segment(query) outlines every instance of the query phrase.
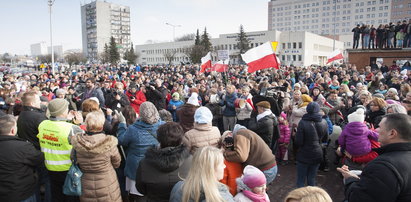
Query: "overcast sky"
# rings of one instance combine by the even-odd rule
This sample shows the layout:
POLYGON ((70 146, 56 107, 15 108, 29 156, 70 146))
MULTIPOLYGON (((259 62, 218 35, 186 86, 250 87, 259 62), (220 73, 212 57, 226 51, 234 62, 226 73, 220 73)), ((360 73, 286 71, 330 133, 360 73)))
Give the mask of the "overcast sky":
MULTIPOLYGON (((267 20, 268 0, 112 0, 108 2, 129 6, 131 11, 131 39, 134 44, 144 44, 147 40, 160 41, 171 41, 173 37, 173 28, 164 24, 167 22, 171 24, 182 25, 175 30, 176 37, 190 33, 195 33, 197 27, 201 31, 206 27, 210 35, 214 38, 220 34, 233 33, 238 32, 240 23, 244 25, 245 31, 261 31, 267 29, 267 20)), ((1 24, 0 53, 8 52, 15 54, 30 54, 30 44, 38 43, 44 41, 50 45, 49 26, 48 0, 1 0, 0 13, 1 24)), ((65 0, 55 0, 53 8, 53 44, 58 45, 63 45, 64 50, 73 49, 81 49, 82 40, 81 31, 81 21, 80 6, 91 1, 65 0)))

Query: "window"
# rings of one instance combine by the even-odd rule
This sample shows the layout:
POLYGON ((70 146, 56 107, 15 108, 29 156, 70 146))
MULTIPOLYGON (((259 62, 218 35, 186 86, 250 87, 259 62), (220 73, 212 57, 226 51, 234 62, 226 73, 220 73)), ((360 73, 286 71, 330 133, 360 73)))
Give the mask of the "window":
POLYGON ((291 49, 291 43, 287 43, 288 49, 291 49))
POLYGON ((302 61, 302 55, 298 55, 298 61, 302 61))
POLYGON ((302 49, 302 42, 299 42, 299 48, 302 49))
POLYGON ((282 55, 281 59, 282 57, 282 61, 285 61, 285 55, 282 55))
POLYGON ((293 61, 296 61, 296 55, 292 55, 293 59, 293 61))
POLYGON ((287 61, 291 61, 291 56, 289 55, 287 55, 287 61))
POLYGON ((295 42, 293 42, 293 49, 296 49, 297 47, 297 43, 295 42))
POLYGON ((286 49, 286 44, 284 43, 282 43, 282 48, 285 49, 286 49))

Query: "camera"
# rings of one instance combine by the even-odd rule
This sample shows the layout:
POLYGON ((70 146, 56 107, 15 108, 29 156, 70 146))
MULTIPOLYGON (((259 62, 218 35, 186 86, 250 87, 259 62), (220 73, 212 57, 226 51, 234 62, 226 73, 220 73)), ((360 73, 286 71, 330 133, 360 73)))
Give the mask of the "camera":
POLYGON ((130 99, 135 99, 135 97, 134 96, 130 96, 130 99))

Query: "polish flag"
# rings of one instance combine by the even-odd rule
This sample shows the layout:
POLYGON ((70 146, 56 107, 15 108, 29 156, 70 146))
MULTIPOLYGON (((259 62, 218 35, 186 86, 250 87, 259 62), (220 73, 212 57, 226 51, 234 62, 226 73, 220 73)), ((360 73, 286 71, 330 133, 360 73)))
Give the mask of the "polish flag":
POLYGON ((211 69, 212 69, 212 71, 222 72, 226 72, 229 68, 228 66, 229 62, 229 59, 225 59, 227 60, 221 60, 215 63, 211 69))
POLYGON ((343 59, 343 56, 340 50, 338 50, 338 49, 334 51, 328 56, 327 57, 328 61, 327 59, 327 64, 331 62, 336 60, 343 59))
POLYGON ((206 69, 211 68, 211 52, 208 52, 207 55, 201 58, 201 69, 200 71, 201 73, 205 71, 206 69))
POLYGON ((277 69, 279 68, 279 62, 276 57, 275 52, 278 42, 267 42, 250 50, 249 50, 245 53, 241 55, 243 60, 247 63, 248 67, 248 72, 250 73, 263 69, 273 67, 277 69))

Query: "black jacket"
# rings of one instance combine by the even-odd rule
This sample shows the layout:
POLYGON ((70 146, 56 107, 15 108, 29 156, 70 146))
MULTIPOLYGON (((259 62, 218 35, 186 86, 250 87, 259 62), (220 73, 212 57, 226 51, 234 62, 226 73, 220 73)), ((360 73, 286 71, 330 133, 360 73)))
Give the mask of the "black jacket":
POLYGON ((275 141, 279 139, 278 124, 277 118, 273 115, 272 114, 267 116, 266 116, 257 121, 256 120, 255 118, 250 119, 249 125, 249 129, 253 131, 259 135, 270 148, 271 148, 273 139, 275 141))
POLYGON ((364 202, 407 202, 411 201, 411 165, 410 161, 411 157, 411 142, 406 143, 396 143, 387 145, 377 149, 375 149, 380 155, 365 167, 359 179, 355 178, 348 178, 345 182, 346 191, 345 192, 346 199, 351 202, 355 202, 359 201, 364 202))
POLYGON ((295 143, 298 148, 296 157, 297 161, 307 164, 316 164, 321 162, 323 153, 321 147, 320 142, 324 135, 328 135, 328 127, 327 122, 323 119, 317 122, 305 119, 306 113, 301 120, 298 125, 296 136, 296 140, 295 143))
POLYGON ((40 149, 39 141, 37 137, 39 130, 38 132, 38 127, 41 122, 45 120, 47 120, 47 118, 44 112, 43 112, 39 109, 32 107, 24 106, 22 112, 21 112, 17 121, 17 125, 18 129, 17 134, 21 139, 26 140, 30 142, 34 145, 37 150, 41 150, 40 149))
POLYGON ((37 180, 34 172, 36 167, 44 163, 44 157, 43 153, 35 149, 31 143, 14 136, 6 136, 0 135, 0 201, 5 202, 11 202, 24 200, 33 195, 36 186, 37 180))
MULTIPOLYGON (((156 107, 156 108, 158 111, 162 109, 166 109, 166 95, 164 95, 162 91, 156 89, 152 89, 149 87, 145 89, 147 90, 145 94, 147 101, 148 101, 152 102, 156 107)), ((163 90, 162 88, 161 90, 163 90)))
POLYGON ((106 106, 114 111, 115 110, 121 111, 124 107, 129 106, 130 104, 128 97, 123 93, 119 92, 113 92, 107 96, 106 101, 106 106), (117 94, 120 95, 120 100, 118 100, 115 98, 117 94))
POLYGON ((147 196, 148 202, 169 202, 170 193, 173 187, 177 182, 186 177, 190 168, 192 160, 192 156, 189 154, 189 150, 183 145, 175 147, 169 147, 160 149, 155 147, 148 149, 143 160, 141 161, 137 170, 136 179, 136 187, 138 191, 147 196))

